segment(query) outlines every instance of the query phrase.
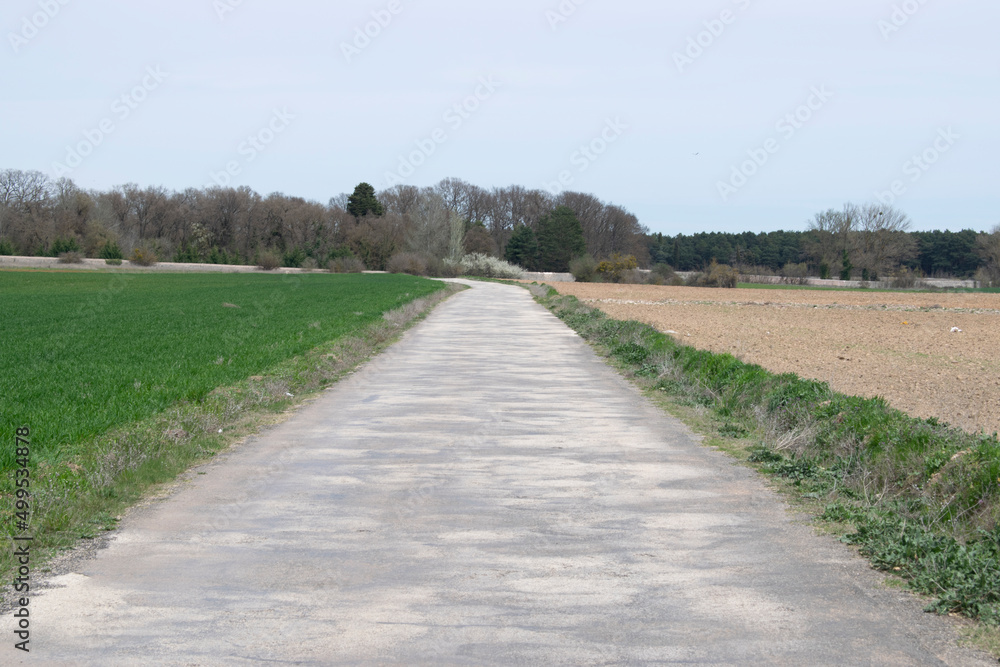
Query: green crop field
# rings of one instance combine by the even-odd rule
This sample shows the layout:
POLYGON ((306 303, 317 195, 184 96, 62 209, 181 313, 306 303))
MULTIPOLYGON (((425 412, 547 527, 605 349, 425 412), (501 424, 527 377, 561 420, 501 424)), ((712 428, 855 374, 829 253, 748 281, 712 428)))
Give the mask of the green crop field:
MULTIPOLYGON (((181 401, 197 402, 215 388, 247 378, 324 343, 351 334, 380 319, 384 312, 441 289, 439 282, 399 275, 140 274, 0 272, 0 434, 12 444, 17 427, 31 427, 33 463, 70 458, 87 440, 107 431, 151 416, 181 401)), ((0 472, 14 468, 13 447, 3 446, 0 472)))

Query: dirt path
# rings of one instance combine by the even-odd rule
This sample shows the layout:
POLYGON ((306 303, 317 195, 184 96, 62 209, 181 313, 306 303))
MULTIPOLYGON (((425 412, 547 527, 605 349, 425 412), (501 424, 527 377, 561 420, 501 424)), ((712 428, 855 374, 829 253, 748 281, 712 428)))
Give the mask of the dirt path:
POLYGON ((582 665, 587 664, 986 665, 994 663, 956 646, 951 622, 922 612, 920 602, 879 585, 880 578, 845 547, 797 522, 750 471, 701 446, 681 424, 663 415, 598 359, 585 343, 516 287, 474 282, 473 289, 452 297, 394 347, 290 419, 191 475, 173 496, 129 516, 107 548, 56 579, 31 601, 31 660, 10 648, 14 618, 0 618, 2 663, 47 664, 469 664, 582 665))
POLYGON ((895 407, 920 418, 935 417, 969 431, 1000 432, 1000 294, 946 294, 862 292, 858 291, 718 290, 697 288, 553 283, 561 293, 574 295, 616 318, 642 320, 664 331, 675 331, 677 340, 694 347, 727 353, 777 372, 793 372, 805 377, 829 382, 834 389, 851 395, 884 396, 895 407))

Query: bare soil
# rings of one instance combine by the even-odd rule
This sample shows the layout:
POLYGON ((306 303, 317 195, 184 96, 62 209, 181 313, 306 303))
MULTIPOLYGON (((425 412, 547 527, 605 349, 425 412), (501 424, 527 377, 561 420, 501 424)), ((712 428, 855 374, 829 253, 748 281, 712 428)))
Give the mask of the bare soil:
POLYGON ((677 287, 564 283, 551 283, 561 294, 570 294, 616 318, 643 321, 673 335, 678 341, 698 348, 727 353, 775 372, 792 372, 804 377, 829 382, 833 390, 852 395, 885 397, 892 406, 920 418, 934 417, 968 431, 1000 432, 1000 294, 943 294, 925 293, 749 289, 729 290, 677 287))

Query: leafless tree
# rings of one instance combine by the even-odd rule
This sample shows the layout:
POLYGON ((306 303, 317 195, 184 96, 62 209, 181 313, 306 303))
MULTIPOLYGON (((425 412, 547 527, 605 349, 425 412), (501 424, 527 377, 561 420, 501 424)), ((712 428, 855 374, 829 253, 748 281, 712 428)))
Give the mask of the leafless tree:
POLYGON ((992 286, 1000 286, 1000 225, 996 225, 989 233, 977 235, 976 252, 985 264, 980 272, 979 280, 992 286))
POLYGON ((906 233, 910 226, 910 221, 904 213, 892 207, 873 203, 858 206, 855 229, 856 241, 855 245, 857 258, 853 261, 858 268, 867 269, 870 276, 886 276, 904 262, 915 258, 917 251, 916 241, 906 233))

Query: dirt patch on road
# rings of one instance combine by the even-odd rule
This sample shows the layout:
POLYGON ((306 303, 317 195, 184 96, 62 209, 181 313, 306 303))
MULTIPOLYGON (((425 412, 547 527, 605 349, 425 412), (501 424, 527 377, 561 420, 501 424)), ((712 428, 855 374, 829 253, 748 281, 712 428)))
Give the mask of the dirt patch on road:
POLYGON ((552 283, 560 293, 572 295, 618 319, 632 319, 649 323, 688 345, 717 352, 727 352, 747 362, 758 364, 774 372, 793 372, 805 377, 825 381, 842 394, 885 397, 893 406, 917 417, 935 417, 967 431, 1000 432, 1000 295, 796 290, 723 290, 677 287, 552 283))

